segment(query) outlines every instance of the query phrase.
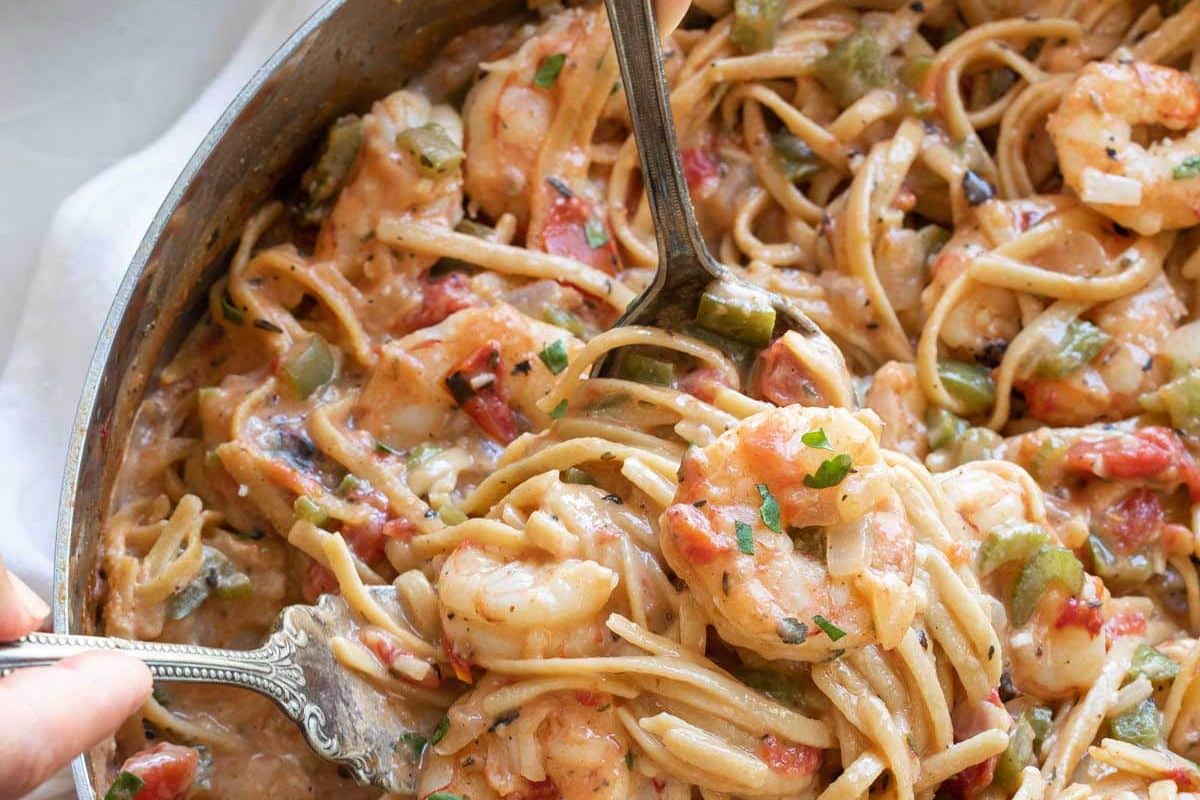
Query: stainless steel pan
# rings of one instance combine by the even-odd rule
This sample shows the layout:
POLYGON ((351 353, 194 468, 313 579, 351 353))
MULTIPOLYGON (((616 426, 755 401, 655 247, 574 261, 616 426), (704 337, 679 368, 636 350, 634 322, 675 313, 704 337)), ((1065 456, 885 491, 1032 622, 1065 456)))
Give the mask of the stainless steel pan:
MULTIPOLYGON (((452 34, 469 27, 516 13, 524 4, 514 0, 331 0, 296 32, 247 85, 208 134, 167 197, 133 259, 108 316, 89 369, 71 439, 62 489, 55 564, 54 627, 60 633, 94 633, 100 598, 97 547, 119 461, 126 446, 132 417, 156 374, 202 311, 208 286, 226 268, 230 252, 248 215, 269 197, 281 179, 297 168, 328 124, 340 114, 363 110, 423 67, 452 34)), ((96 792, 91 756, 77 758, 73 768, 79 799, 94 800, 96 792)))

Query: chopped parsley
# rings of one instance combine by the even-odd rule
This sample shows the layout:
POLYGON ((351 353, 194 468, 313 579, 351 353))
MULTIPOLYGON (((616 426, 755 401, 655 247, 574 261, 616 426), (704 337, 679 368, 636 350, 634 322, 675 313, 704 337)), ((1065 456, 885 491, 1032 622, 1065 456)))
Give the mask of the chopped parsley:
POLYGON ((831 641, 837 641, 844 637, 846 633, 821 615, 813 615, 813 622, 823 631, 828 635, 831 641))
POLYGON ((1200 175, 1200 154, 1186 158, 1173 168, 1172 175, 1173 179, 1178 180, 1189 179, 1200 175))
POLYGON ((547 346, 539 353, 539 357, 552 374, 557 375, 564 371, 567 367, 568 363, 568 355, 566 349, 564 340, 560 339, 547 346))
POLYGON ((445 736, 449 730, 450 722, 448 716, 442 719, 435 730, 433 734, 429 739, 429 744, 432 746, 436 746, 445 736))
POLYGON ((807 640, 808 628, 806 624, 793 617, 785 617, 780 620, 777 626, 777 632, 781 640, 787 644, 802 644, 807 640))
POLYGON ((590 248, 595 249, 600 247, 608 243, 608 236, 607 231, 602 221, 595 218, 590 218, 584 225, 584 233, 587 244, 590 248))
POLYGON ((126 771, 121 771, 104 796, 104 800, 132 800, 144 786, 144 780, 136 774, 126 771))
POLYGON ((403 453, 381 441, 377 440, 375 442, 375 448, 377 452, 388 455, 399 456, 403 455, 403 453))
POLYGON ((811 448, 828 450, 832 451, 833 447, 829 441, 823 428, 817 428, 817 429, 806 433, 801 436, 801 441, 807 446, 811 448))
POLYGON ((253 321, 253 326, 259 329, 278 334, 283 334, 283 329, 266 319, 257 319, 253 321))
POLYGON ((427 795, 426 800, 464 800, 463 796, 450 792, 442 791, 438 791, 431 794, 427 795))
POLYGON ((556 53, 543 59, 538 68, 533 79, 534 85, 540 88, 549 89, 554 85, 565 64, 566 58, 566 53, 556 53))
POLYGON ((243 324, 245 317, 244 313, 234 305, 228 295, 223 295, 221 301, 222 315, 225 320, 237 325, 243 324))
POLYGON ((765 484, 757 484, 757 490, 762 500, 759 511, 762 521, 771 530, 775 532, 782 532, 782 526, 780 516, 780 508, 776 499, 765 484))
POLYGON ((413 732, 409 732, 401 735, 401 740, 413 750, 414 755, 419 756, 421 755, 428 743, 428 738, 421 734, 413 732))
POLYGON ((752 530, 750 525, 741 521, 735 521, 735 528, 738 550, 744 554, 753 555, 755 551, 752 530))
POLYGON ((624 761, 627 769, 632 770, 634 763, 634 755, 632 750, 627 750, 624 757, 624 761))
POLYGON ((830 488, 841 483, 851 470, 853 462, 849 454, 842 453, 823 461, 818 467, 815 473, 805 475, 803 481, 806 487, 818 489, 830 488))
POLYGON ((564 397, 549 413, 549 417, 555 420, 560 419, 566 415, 568 406, 568 402, 564 397))

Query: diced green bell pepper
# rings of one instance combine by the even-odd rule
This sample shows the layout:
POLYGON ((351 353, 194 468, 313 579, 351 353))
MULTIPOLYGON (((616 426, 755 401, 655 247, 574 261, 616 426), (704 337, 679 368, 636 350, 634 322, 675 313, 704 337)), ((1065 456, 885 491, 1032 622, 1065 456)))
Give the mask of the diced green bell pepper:
POLYGON ((1022 626, 1029 621, 1038 601, 1049 586, 1055 584, 1075 595, 1083 588, 1084 574, 1083 566, 1070 550, 1056 546, 1043 546, 1025 564, 1015 581, 1010 607, 1012 621, 1017 627, 1022 626))
POLYGON ((294 503, 294 511, 298 517, 319 526, 325 523, 328 519, 328 514, 317 502, 306 496, 298 496, 294 503))
POLYGON ((709 292, 703 292, 697 313, 696 321, 699 326, 725 337, 757 347, 764 347, 769 344, 775 327, 776 315, 775 309, 770 307, 755 307, 741 300, 725 297, 709 292))
POLYGON ((1142 395, 1139 401, 1145 410, 1166 415, 1170 419, 1172 427, 1191 435, 1200 436, 1200 368, 1191 368, 1153 392, 1142 395))
POLYGON ((1020 783, 1022 770, 1034 762, 1034 748, 1035 732, 1027 719, 1022 715, 1017 720, 1009 736, 1008 746, 998 758, 995 767, 993 784, 1009 792, 1014 792, 1020 783))
POLYGON ((1172 680, 1179 674, 1180 664, 1154 647, 1146 644, 1140 644, 1134 654, 1128 674, 1128 679, 1133 680, 1140 676, 1144 676, 1153 684, 1159 686, 1172 680))
POLYGON ((847 107, 871 90, 889 85, 893 77, 884 60, 884 55, 874 34, 862 28, 842 40, 824 56, 813 65, 813 76, 832 94, 839 107, 847 107))
POLYGON ((458 169, 465 157, 464 151, 448 136, 443 128, 435 122, 409 128, 396 135, 396 144, 415 158, 421 172, 428 177, 439 177, 458 169))
POLYGON ((675 378, 674 367, 671 363, 635 352, 621 353, 617 371, 618 377, 639 383, 666 386, 673 385, 675 378))
POLYGON ((1094 573, 1105 581, 1106 585, 1118 591, 1122 591, 1140 586, 1153 575, 1153 562, 1144 552, 1117 553, 1095 534, 1090 534, 1087 541, 1093 562, 1094 573))
POLYGON ((939 377, 948 392, 963 404, 967 414, 974 415, 990 409, 995 401, 995 389, 989 370, 984 366, 957 360, 946 359, 938 361, 937 368, 939 377))
POLYGON ((1113 738, 1135 745, 1148 748, 1154 748, 1161 744, 1161 716, 1153 700, 1146 699, 1126 712, 1110 720, 1110 732, 1113 738))
POLYGON ((1054 379, 1061 378, 1073 373, 1096 357, 1107 345, 1111 340, 1111 335, 1089 321, 1075 319, 1068 324, 1061 339, 1052 343, 1053 351, 1045 354, 1038 360, 1035 371, 1039 378, 1054 379))
POLYGON ((968 429, 970 425, 967 421, 948 411, 939 407, 930 407, 926 414, 927 436, 929 447, 935 451, 949 445, 960 438, 968 429))
POLYGON ((581 320, 576 316, 570 312, 554 307, 548 307, 543 313, 543 320, 548 323, 564 329, 576 336, 581 338, 585 336, 585 329, 581 320))
POLYGON ((301 186, 311 206, 315 207, 333 198, 345 182, 361 148, 364 135, 363 121, 359 117, 351 115, 337 120, 328 130, 320 153, 315 162, 301 177, 301 186))
POLYGON ((743 53, 752 53, 770 49, 775 43, 779 27, 786 5, 785 0, 734 0, 734 18, 730 38, 743 53))
POLYGON ((248 576, 237 569, 225 554, 213 547, 204 544, 202 566, 196 577, 167 600, 166 613, 170 619, 182 619, 195 612, 211 595, 222 599, 244 599, 252 595, 253 588, 248 576))
POLYGON ((332 380, 335 369, 335 359, 331 348, 320 335, 313 335, 308 341, 293 352, 283 364, 281 370, 281 378, 302 398, 307 398, 315 391, 332 380))
POLYGON ((1030 523, 1012 523, 994 530, 983 543, 977 557, 977 568, 981 576, 988 575, 1005 564, 1017 561, 1024 562, 1048 542, 1048 535, 1040 526, 1030 523))
POLYGON ((823 162, 812 150, 806 142, 784 128, 774 132, 771 137, 774 149, 776 166, 789 181, 795 182, 810 177, 821 170, 823 162))

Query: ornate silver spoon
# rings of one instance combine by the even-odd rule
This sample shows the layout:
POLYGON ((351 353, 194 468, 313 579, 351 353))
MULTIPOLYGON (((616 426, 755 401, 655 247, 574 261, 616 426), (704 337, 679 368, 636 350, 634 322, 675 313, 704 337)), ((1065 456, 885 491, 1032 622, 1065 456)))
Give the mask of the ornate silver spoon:
MULTIPOLYGON (((670 103, 662 63, 662 53, 651 0, 605 0, 642 169, 643 179, 657 240, 658 262, 654 278, 645 291, 629 306, 615 325, 650 325, 674 331, 695 318, 704 293, 718 283, 724 288, 754 295, 762 303, 776 311, 775 331, 793 330, 807 338, 823 338, 833 352, 838 351, 819 328, 789 300, 744 282, 713 258, 702 238, 681 166, 670 103)), ((597 366, 596 374, 607 373, 614 365, 611 355, 597 366)))
MULTIPOLYGON (((338 663, 329 644, 334 635, 344 635, 354 628, 348 606, 340 596, 324 595, 315 606, 290 606, 282 610, 274 631, 260 648, 247 651, 224 650, 191 645, 144 642, 105 637, 35 633, 14 642, 0 643, 0 678, 16 669, 48 665, 68 657, 95 650, 120 650, 145 661, 156 681, 220 684, 249 689, 271 698, 298 726, 316 754, 345 766, 357 781, 373 784, 392 793, 413 794, 418 757, 402 737, 416 728, 416 721, 398 704, 383 702, 383 691, 338 663)), ((386 607, 396 606, 393 587, 369 587, 376 600, 386 607)))

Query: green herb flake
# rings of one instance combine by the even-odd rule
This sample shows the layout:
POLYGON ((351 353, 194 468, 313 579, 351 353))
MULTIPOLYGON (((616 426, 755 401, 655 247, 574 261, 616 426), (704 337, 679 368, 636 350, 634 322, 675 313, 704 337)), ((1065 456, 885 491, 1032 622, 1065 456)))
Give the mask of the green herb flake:
POLYGON ((844 637, 846 633, 821 615, 813 615, 813 622, 823 631, 828 635, 831 641, 837 641, 844 637))
POLYGON ((232 301, 227 295, 223 295, 221 299, 222 315, 225 320, 236 325, 243 325, 245 318, 244 312, 237 308, 232 301))
POLYGON ((627 750, 624 757, 624 761, 627 769, 632 770, 634 763, 634 755, 632 750, 627 750))
POLYGON ((565 344, 565 340, 559 339, 544 348, 539 354, 539 358, 545 365, 549 369, 552 374, 557 375, 564 371, 568 365, 568 356, 565 344))
POLYGON ((533 80, 534 85, 540 88, 549 89, 554 85, 565 64, 566 58, 566 53, 558 53, 546 57, 538 67, 533 80))
POLYGON ((755 551, 752 530, 750 525, 741 521, 735 521, 735 528, 738 550, 744 554, 753 555, 755 551))
POLYGON ((126 771, 121 771, 104 796, 104 800, 132 800, 144 786, 144 780, 136 774, 126 771))
POLYGON ((401 735, 401 740, 411 749, 415 756, 420 756, 423 752, 428 743, 428 739, 424 735, 413 732, 409 732, 401 735))
POLYGON ((780 620, 777 626, 777 632, 781 640, 787 644, 802 644, 807 640, 808 628, 806 624, 793 617, 785 617, 780 620))
POLYGON ((778 533, 782 531, 781 514, 778 502, 765 484, 757 484, 757 490, 762 500, 759 511, 762 520, 770 530, 778 533))
POLYGON ((1172 175, 1173 179, 1178 180, 1189 179, 1200 175, 1200 155, 1196 155, 1186 158, 1173 168, 1172 175))
POLYGON ((442 791, 438 791, 426 796, 426 800, 464 800, 463 796, 450 792, 442 791))
POLYGON ((816 430, 810 431, 802 435, 801 439, 802 443, 811 448, 818 449, 822 449, 832 451, 833 447, 829 441, 823 428, 817 428, 816 430))
POLYGON ((590 248, 595 249, 607 244, 609 240, 607 231, 602 220, 595 218, 590 218, 584 225, 584 233, 587 244, 590 248))
POLYGON ((842 453, 824 461, 820 464, 815 473, 805 475, 803 481, 806 487, 818 489, 830 488, 841 483, 850 472, 853 464, 852 457, 848 454, 842 453))
POLYGON ((400 456, 404 454, 402 452, 377 439, 375 442, 375 448, 377 452, 387 455, 400 456))
POLYGON ((435 730, 433 734, 429 739, 429 744, 432 746, 436 746, 445 736, 449 730, 450 726, 450 721, 448 716, 442 719, 435 730))

